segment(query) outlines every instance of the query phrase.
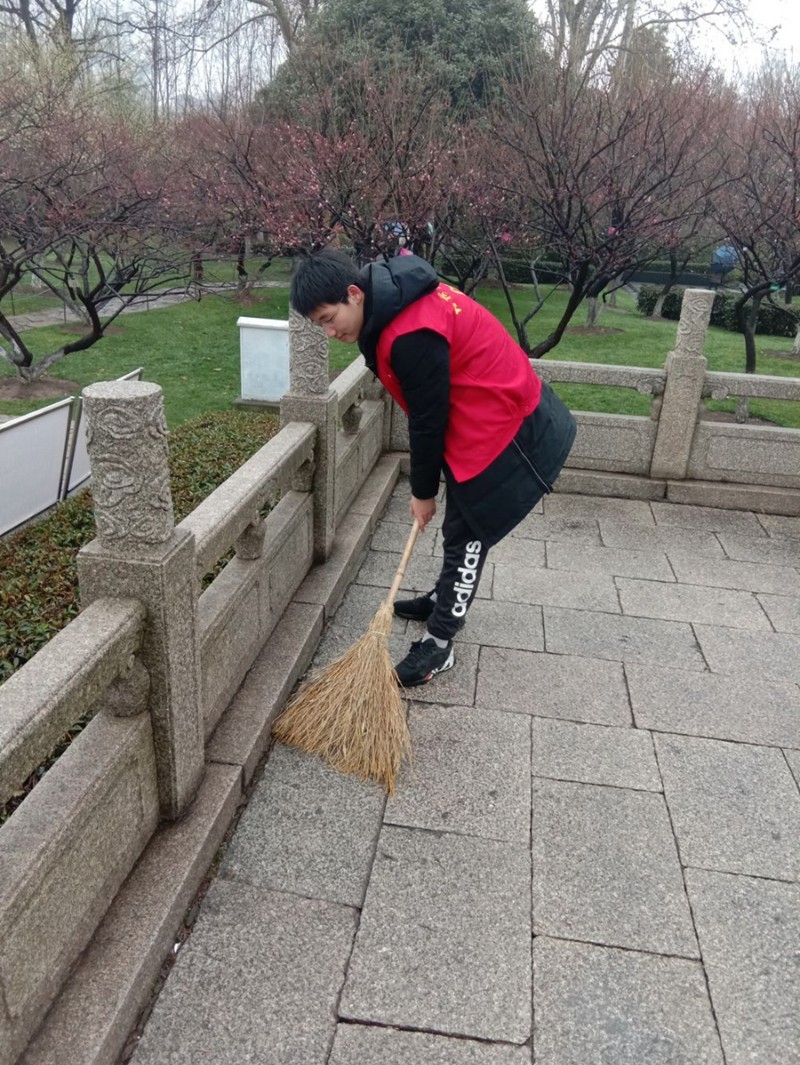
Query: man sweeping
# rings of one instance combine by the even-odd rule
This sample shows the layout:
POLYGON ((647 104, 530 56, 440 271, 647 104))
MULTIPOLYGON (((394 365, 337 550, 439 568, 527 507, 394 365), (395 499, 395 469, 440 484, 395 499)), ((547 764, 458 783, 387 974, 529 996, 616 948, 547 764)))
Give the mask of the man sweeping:
POLYGON ((299 260, 291 280, 290 301, 295 310, 323 327, 329 338, 358 344, 367 364, 409 417, 411 513, 423 530, 436 513, 436 498, 442 473, 447 486, 443 534, 444 559, 436 587, 425 595, 393 605, 396 616, 426 623, 425 632, 395 669, 400 684, 407 688, 422 684, 455 665, 453 641, 474 599, 488 550, 506 536, 553 486, 576 436, 575 419, 549 386, 535 374, 526 355, 494 316, 471 298, 445 284, 426 261, 412 254, 374 263, 361 270, 342 252, 325 250, 299 260))

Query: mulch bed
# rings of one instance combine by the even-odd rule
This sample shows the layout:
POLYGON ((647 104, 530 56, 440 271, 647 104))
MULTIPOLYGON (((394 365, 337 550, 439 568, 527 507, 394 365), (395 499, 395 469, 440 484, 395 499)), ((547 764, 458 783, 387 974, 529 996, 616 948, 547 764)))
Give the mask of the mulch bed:
POLYGON ((0 377, 0 400, 20 400, 57 399, 78 393, 82 386, 77 382, 69 380, 50 377, 46 375, 36 381, 25 383, 15 376, 6 376, 0 377))

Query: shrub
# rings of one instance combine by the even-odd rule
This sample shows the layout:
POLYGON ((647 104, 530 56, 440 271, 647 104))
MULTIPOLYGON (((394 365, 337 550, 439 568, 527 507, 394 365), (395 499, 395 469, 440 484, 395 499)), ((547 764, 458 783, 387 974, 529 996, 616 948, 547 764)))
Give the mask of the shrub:
MULTIPOLYGON (((78 612, 77 551, 95 536, 91 494, 88 489, 62 503, 45 518, 0 541, 0 570, 4 577, 0 593, 0 683, 27 661, 78 612)), ((278 430, 276 415, 249 411, 229 411, 204 414, 171 431, 169 439, 171 484, 176 522, 181 520, 278 430)))
MULTIPOLYGON (((761 302, 756 325, 756 334, 775 336, 793 337, 796 333, 800 309, 786 309, 776 304, 761 302)), ((718 292, 715 296, 709 324, 734 332, 742 332, 736 317, 735 306, 737 297, 734 293, 718 292)), ((666 296, 662 310, 662 317, 671 320, 678 320, 680 317, 684 287, 676 286, 666 296)), ((640 313, 646 316, 651 314, 661 290, 656 286, 645 285, 640 288, 637 301, 637 307, 640 313)))

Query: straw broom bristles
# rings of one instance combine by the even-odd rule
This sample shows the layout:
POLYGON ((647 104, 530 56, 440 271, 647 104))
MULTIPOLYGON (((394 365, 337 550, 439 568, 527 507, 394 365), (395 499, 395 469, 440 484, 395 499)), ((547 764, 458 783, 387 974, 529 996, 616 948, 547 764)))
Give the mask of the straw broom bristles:
POLYGON ((281 742, 320 757, 339 771, 381 783, 389 795, 394 794, 397 780, 404 759, 410 759, 411 745, 405 708, 388 648, 388 636, 392 626, 393 603, 418 532, 418 525, 415 521, 388 597, 376 613, 366 633, 348 650, 315 676, 294 696, 273 726, 272 733, 281 742))

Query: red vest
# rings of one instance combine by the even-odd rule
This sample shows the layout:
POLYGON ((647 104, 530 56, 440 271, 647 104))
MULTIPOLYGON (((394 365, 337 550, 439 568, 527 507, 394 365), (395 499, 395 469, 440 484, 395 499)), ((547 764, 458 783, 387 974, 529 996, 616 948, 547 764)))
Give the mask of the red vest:
POLYGON ((407 405, 390 363, 392 345, 399 336, 421 329, 431 330, 443 336, 450 345, 450 407, 445 439, 445 459, 456 481, 461 482, 480 474, 510 444, 524 420, 538 406, 542 383, 532 369, 528 358, 499 322, 478 303, 446 284, 440 284, 434 291, 416 300, 403 309, 381 333, 377 348, 377 370, 379 379, 406 413, 407 405))

